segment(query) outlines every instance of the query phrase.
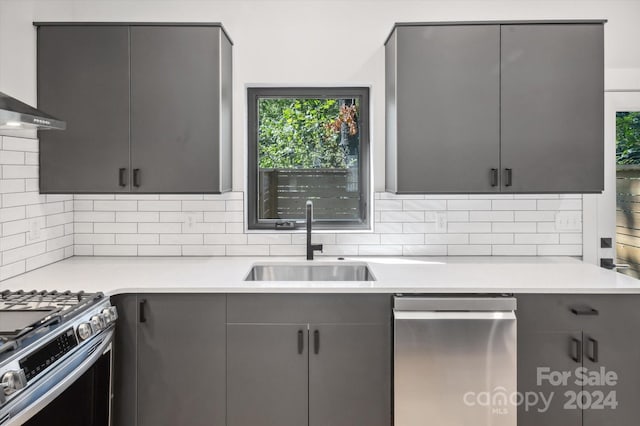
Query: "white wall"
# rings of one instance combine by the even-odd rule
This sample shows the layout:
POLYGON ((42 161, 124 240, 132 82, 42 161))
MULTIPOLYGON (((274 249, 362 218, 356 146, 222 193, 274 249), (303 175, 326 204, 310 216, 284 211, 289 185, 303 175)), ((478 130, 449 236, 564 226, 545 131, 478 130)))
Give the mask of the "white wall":
POLYGON ((384 190, 384 41, 395 21, 578 19, 582 18, 609 19, 606 29, 606 64, 607 88, 623 89, 632 84, 640 83, 640 52, 627 46, 640 40, 640 1, 583 0, 579 1, 527 1, 513 0, 491 1, 472 0, 464 1, 427 0, 403 1, 363 0, 318 1, 310 0, 275 1, 265 0, 201 1, 163 1, 141 0, 117 1, 97 0, 58 1, 52 0, 0 0, 0 89, 31 103, 36 100, 35 37, 32 21, 197 21, 223 22, 234 42, 234 191, 244 190, 245 116, 246 105, 244 87, 248 84, 368 84, 372 86, 372 98, 375 190, 384 190))

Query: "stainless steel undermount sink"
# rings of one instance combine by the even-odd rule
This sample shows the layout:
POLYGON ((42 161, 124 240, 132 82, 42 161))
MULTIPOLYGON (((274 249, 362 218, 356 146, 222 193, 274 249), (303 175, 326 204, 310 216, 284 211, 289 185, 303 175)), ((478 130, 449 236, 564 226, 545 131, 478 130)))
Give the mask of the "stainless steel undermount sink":
POLYGON ((375 278, 368 267, 366 263, 336 263, 320 262, 318 263, 275 263, 257 264, 253 266, 244 281, 375 281, 375 278))

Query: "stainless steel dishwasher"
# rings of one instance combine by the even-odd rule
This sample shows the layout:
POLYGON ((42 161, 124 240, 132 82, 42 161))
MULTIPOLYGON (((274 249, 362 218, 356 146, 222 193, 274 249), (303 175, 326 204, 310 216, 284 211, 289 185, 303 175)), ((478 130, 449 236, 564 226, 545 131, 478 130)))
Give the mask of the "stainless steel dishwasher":
POLYGON ((516 315, 516 299, 509 297, 425 297, 395 296, 394 304, 394 426, 423 426, 427 425, 450 426, 517 426, 516 315))

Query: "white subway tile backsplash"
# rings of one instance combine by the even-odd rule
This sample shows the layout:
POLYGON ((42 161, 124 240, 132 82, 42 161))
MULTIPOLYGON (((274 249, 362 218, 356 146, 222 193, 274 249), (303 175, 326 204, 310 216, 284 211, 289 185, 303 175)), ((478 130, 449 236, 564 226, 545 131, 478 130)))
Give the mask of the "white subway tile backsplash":
POLYGON ((172 233, 177 234, 181 233, 182 227, 181 223, 138 223, 138 232, 143 234, 148 233, 172 233))
POLYGON ((2 141, 2 149, 5 150, 21 151, 26 152, 38 152, 39 148, 39 143, 37 139, 24 138, 7 136, 1 137, 2 141))
POLYGON ((383 199, 374 201, 374 206, 376 210, 381 211, 399 211, 403 210, 403 200, 381 200, 383 199))
POLYGON ((384 246, 378 245, 360 245, 358 251, 358 255, 365 256, 380 256, 384 255, 388 256, 390 255, 401 256, 403 253, 403 245, 388 245, 384 246))
POLYGON ((0 194, 9 193, 25 192, 25 179, 0 179, 0 194))
POLYGON ((537 246, 537 256, 582 256, 582 245, 578 244, 574 245, 569 244, 565 245, 541 245, 537 246))
POLYGON ((10 151, 0 150, 0 165, 25 165, 25 153, 18 151, 10 151))
POLYGON ((384 234, 380 235, 380 244, 385 245, 401 245, 405 244, 420 245, 424 244, 425 242, 424 234, 384 234))
POLYGON ((204 239, 202 234, 160 234, 160 244, 177 245, 203 245, 204 239))
POLYGON ((554 221, 557 211, 515 211, 515 221, 533 222, 550 221, 554 221))
POLYGON ((182 205, 181 201, 138 201, 138 211, 156 211, 160 212, 165 211, 181 211, 182 205))
POLYGON ((182 247, 179 245, 139 245, 138 248, 138 256, 182 256, 182 247))
POLYGON ((582 210, 582 199, 559 199, 557 200, 537 200, 537 210, 582 210))
POLYGON ((2 207, 24 206, 29 205, 43 203, 46 201, 44 196, 40 196, 38 192, 21 192, 19 193, 8 193, 2 194, 2 207))
POLYGON ((447 200, 447 210, 491 210, 491 200, 447 200))
POLYGON ((516 222, 512 223, 504 222, 500 222, 498 223, 492 223, 491 232, 496 233, 536 233, 536 222, 516 222))
POLYGON ((465 222, 453 223, 449 222, 447 230, 451 233, 486 233, 491 232, 491 228, 492 224, 485 222, 465 222))
POLYGON ((182 201, 182 207, 183 211, 224 211, 226 206, 225 205, 225 201, 182 201))
POLYGON ((491 245, 474 245, 471 244, 467 245, 448 245, 448 256, 487 256, 491 255, 492 247, 491 245))
POLYGON ((514 222, 514 211, 470 211, 469 214, 469 221, 474 222, 478 221, 487 222, 514 222))
POLYGON ((279 244, 277 245, 271 245, 269 250, 270 256, 298 256, 305 255, 306 251, 306 246, 298 244, 299 245, 285 245, 279 244))
POLYGON ((492 200, 492 209, 500 211, 503 210, 509 210, 513 211, 520 210, 536 210, 536 200, 517 200, 492 200))
POLYGON ((136 211, 138 207, 138 201, 132 201, 118 200, 110 201, 97 200, 93 202, 93 209, 96 211, 136 211))
POLYGON ((115 212, 98 212, 90 211, 86 212, 82 211, 75 211, 74 214, 74 222, 115 222, 115 212))
POLYGON ((403 256, 447 256, 447 245, 403 245, 403 256))
POLYGON ((529 245, 531 244, 535 245, 540 244, 560 244, 559 234, 550 233, 536 233, 534 234, 515 234, 515 244, 529 245))
POLYGON ((205 234, 204 237, 204 244, 211 245, 247 245, 247 234, 205 234))
POLYGON ((13 221, 23 219, 26 217, 26 211, 24 206, 16 206, 18 207, 4 208, 0 209, 0 222, 4 223, 5 222, 13 221))
POLYGON ((269 245, 228 245, 226 248, 226 256, 268 256, 270 247, 269 245))
POLYGON ((402 203, 402 209, 406 211, 423 211, 442 210, 446 210, 447 206, 447 200, 403 200, 402 203))
POLYGON ((86 234, 74 233, 74 244, 79 245, 92 245, 115 244, 115 234, 86 234))
POLYGON ((469 239, 469 244, 481 244, 504 245, 513 244, 514 240, 514 234, 509 234, 492 233, 490 234, 470 234, 469 239))
POLYGON ((104 233, 117 233, 128 234, 137 233, 137 229, 138 227, 137 223, 124 223, 113 222, 109 223, 94 223, 93 226, 94 230, 92 231, 97 234, 104 233))
POLYGON ((46 252, 46 242, 38 242, 40 243, 31 244, 16 248, 2 251, 2 265, 14 263, 18 261, 33 257, 46 252))
POLYGON ((96 245, 93 250, 93 256, 136 256, 138 253, 138 247, 135 245, 122 245, 96 245))
POLYGON ((184 245, 182 248, 182 256, 225 256, 225 245, 184 245))
POLYGON ((537 250, 536 245, 515 245, 512 244, 508 245, 492 245, 492 255, 497 256, 535 256, 537 252, 535 251, 537 250))
POLYGON ((380 244, 380 234, 372 234, 366 233, 359 234, 353 233, 355 234, 336 234, 336 243, 339 245, 358 245, 362 244, 371 245, 380 244))
POLYGON ((424 244, 435 245, 465 244, 470 244, 470 238, 476 234, 463 234, 443 233, 438 234, 424 234, 424 244))
POLYGON ((154 212, 115 212, 115 222, 130 222, 134 223, 147 222, 159 222, 162 213, 154 212))
MULTIPOLYGON (((245 231, 243 192, 232 192, 221 194, 115 194, 39 195, 38 190, 38 140, 0 136, 0 223, 1 280, 71 256, 304 256, 306 240, 305 232, 270 233, 245 231)), ((582 254, 582 231, 556 230, 556 220, 567 229, 566 218, 556 218, 559 211, 573 213, 580 219, 582 211, 582 194, 461 194, 397 195, 386 193, 374 193, 373 232, 314 232, 313 242, 324 244, 324 256, 381 255, 427 256, 460 255, 559 255, 578 256, 582 254)))
POLYGON ((118 245, 146 245, 150 244, 152 245, 156 245, 160 244, 160 239, 158 234, 117 234, 115 237, 115 243, 118 245))
POLYGON ((425 218, 425 214, 424 211, 380 211, 380 222, 424 222, 425 218))
POLYGON ((30 165, 8 165, 2 165, 2 176, 4 179, 37 178, 38 176, 38 166, 30 165))
POLYGON ((291 244, 291 234, 248 234, 248 244, 269 245, 287 245, 291 244))

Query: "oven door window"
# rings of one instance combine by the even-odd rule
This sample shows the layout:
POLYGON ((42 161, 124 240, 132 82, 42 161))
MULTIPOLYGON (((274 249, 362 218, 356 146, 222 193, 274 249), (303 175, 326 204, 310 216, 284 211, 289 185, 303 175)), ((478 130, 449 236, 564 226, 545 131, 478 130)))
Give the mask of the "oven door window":
POLYGON ((99 358, 97 362, 60 395, 23 425, 27 426, 109 426, 110 398, 110 382, 111 352, 109 351, 99 358))

